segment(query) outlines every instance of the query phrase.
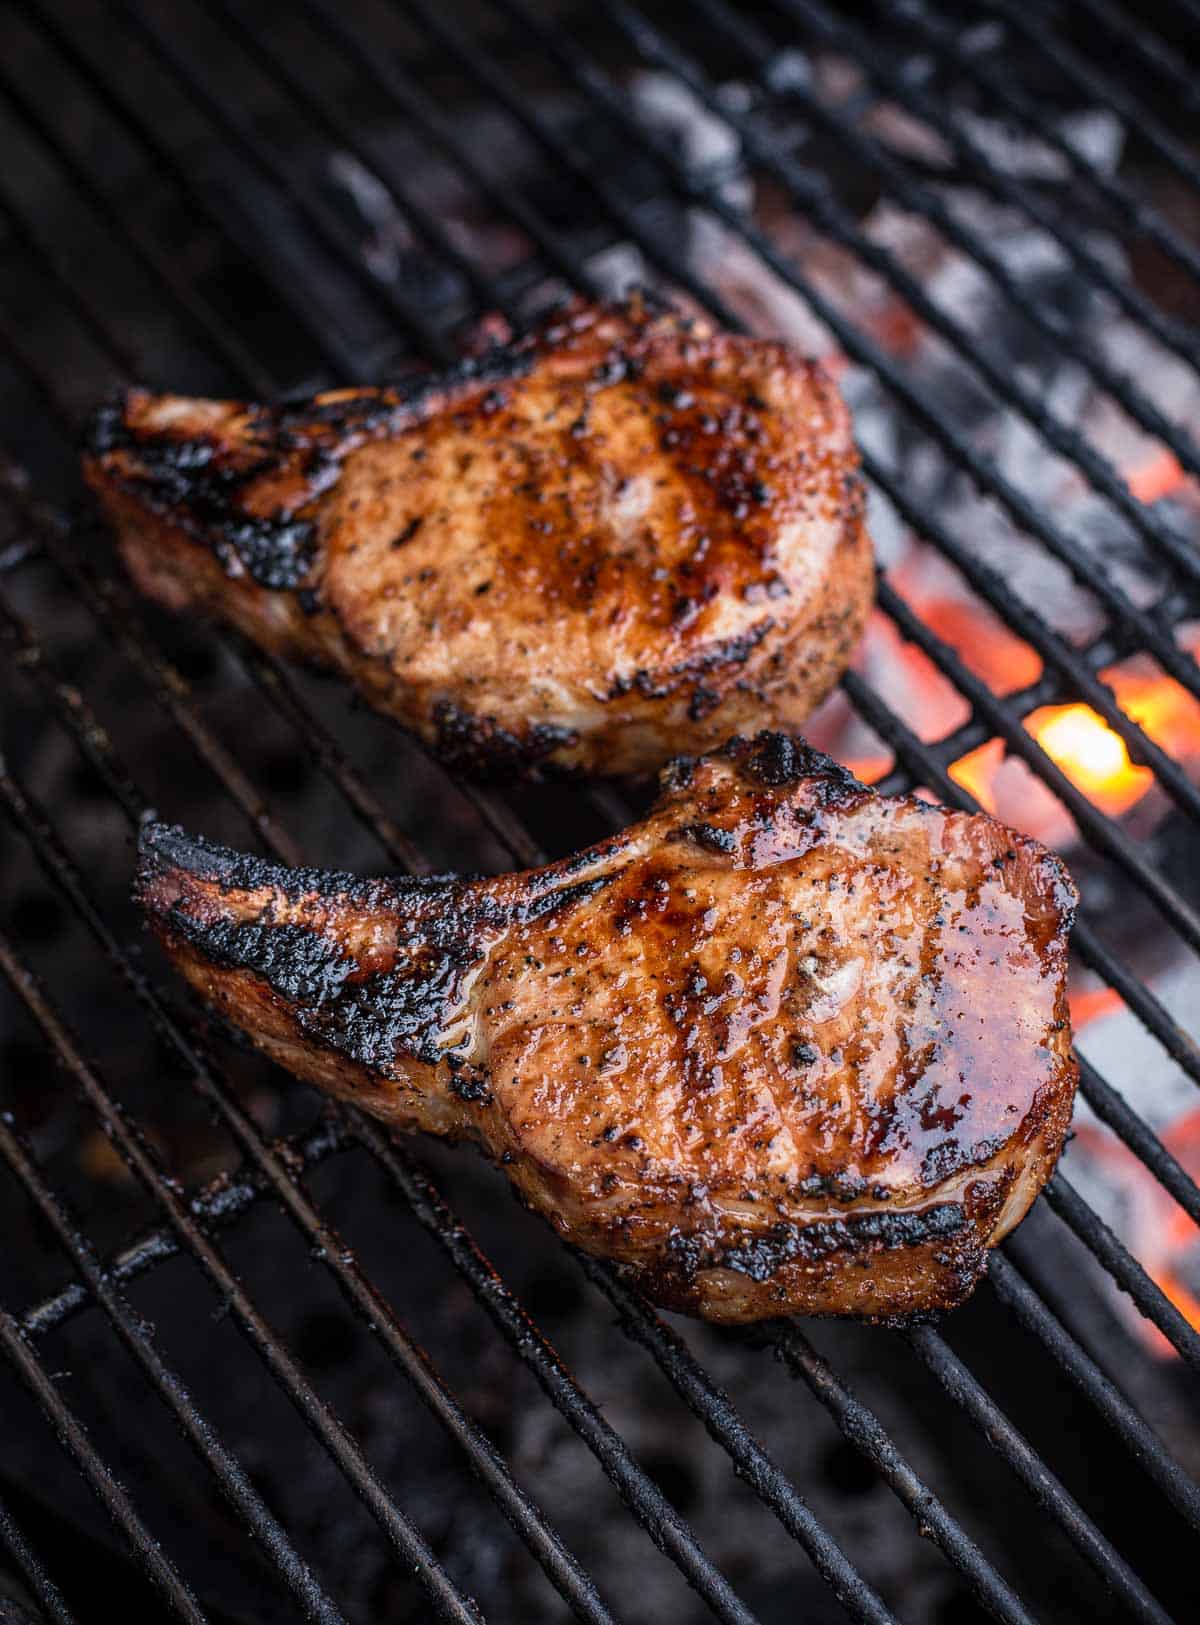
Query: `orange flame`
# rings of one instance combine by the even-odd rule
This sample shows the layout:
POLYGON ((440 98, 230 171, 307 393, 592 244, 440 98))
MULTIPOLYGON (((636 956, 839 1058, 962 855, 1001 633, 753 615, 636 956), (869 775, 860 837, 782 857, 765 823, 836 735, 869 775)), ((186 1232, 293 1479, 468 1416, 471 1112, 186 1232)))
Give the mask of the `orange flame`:
MULTIPOLYGON (((1138 803, 1154 783, 1154 772, 1133 762, 1123 739, 1093 708, 1079 702, 1039 708, 1025 720, 1025 727, 1071 782, 1108 816, 1120 816, 1138 803)), ((1200 758, 1200 703, 1146 659, 1134 659, 1103 671, 1102 678, 1112 690, 1118 706, 1153 741, 1180 761, 1200 758)), ((986 809, 1048 840, 1065 835, 1062 807, 1030 775, 1010 776, 1004 742, 992 738, 952 764, 948 773, 986 809)))

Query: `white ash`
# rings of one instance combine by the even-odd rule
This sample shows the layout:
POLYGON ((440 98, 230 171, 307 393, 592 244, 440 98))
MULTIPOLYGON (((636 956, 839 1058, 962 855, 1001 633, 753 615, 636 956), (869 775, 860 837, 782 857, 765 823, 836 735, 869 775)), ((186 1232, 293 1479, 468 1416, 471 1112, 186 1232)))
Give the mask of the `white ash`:
POLYGON ((400 272, 402 255, 412 250, 414 238, 405 215, 399 210, 384 184, 352 154, 340 150, 330 157, 328 167, 333 184, 348 193, 358 212, 371 229, 371 237, 362 244, 362 254, 373 274, 385 281, 395 280, 400 272))
POLYGON ((640 121, 669 141, 686 167, 699 175, 710 174, 722 180, 721 191, 726 200, 740 207, 749 206, 753 185, 743 173, 737 173, 741 154, 741 140, 730 124, 706 107, 684 83, 668 73, 647 71, 636 74, 630 84, 630 95, 640 121))
MULTIPOLYGON (((982 115, 965 109, 957 115, 957 123, 996 169, 1011 177, 1027 181, 1062 181, 1071 175, 1070 161, 1048 141, 1030 133, 1015 120, 982 115)), ((1124 129, 1117 116, 1105 110, 1087 110, 1061 115, 1052 121, 1052 129, 1064 139, 1081 158, 1108 176, 1115 172, 1124 144, 1124 129)))

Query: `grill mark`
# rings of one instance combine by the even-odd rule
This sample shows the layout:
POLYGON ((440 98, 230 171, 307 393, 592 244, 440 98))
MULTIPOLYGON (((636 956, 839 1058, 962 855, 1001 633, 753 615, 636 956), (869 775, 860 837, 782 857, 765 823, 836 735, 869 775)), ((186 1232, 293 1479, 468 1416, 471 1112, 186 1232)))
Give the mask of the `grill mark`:
POLYGON ((965 1209, 961 1203, 947 1203, 919 1213, 875 1212, 801 1224, 780 1223, 761 1233, 738 1229, 715 1241, 674 1231, 666 1242, 667 1255, 689 1283, 701 1270, 723 1268, 745 1275, 759 1284, 768 1281, 792 1261, 817 1262, 836 1253, 856 1254, 871 1249, 892 1250, 917 1247, 929 1241, 957 1235, 968 1224, 965 1209))

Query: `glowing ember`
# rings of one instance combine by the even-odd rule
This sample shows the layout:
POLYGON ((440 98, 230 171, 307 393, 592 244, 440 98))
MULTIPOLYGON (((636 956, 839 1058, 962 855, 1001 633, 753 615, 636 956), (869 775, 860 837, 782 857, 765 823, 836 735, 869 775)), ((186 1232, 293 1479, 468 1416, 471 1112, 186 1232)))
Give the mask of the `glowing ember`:
POLYGON ((1103 811, 1114 817, 1134 805, 1154 782, 1152 771, 1132 764, 1124 742, 1098 714, 1083 704, 1041 708, 1027 719, 1025 726, 1049 756, 1077 788, 1081 790, 1103 811))
POLYGON ((861 757, 847 757, 842 763, 857 779, 866 784, 875 784, 887 774, 893 765, 894 757, 887 755, 861 757))
POLYGON ((1005 748, 1002 740, 997 738, 989 740, 952 764, 948 770, 949 776, 972 796, 987 812, 996 813, 997 805, 992 789, 1005 756, 1005 748))
POLYGON ((1119 993, 1112 987, 1096 987, 1071 992, 1069 998, 1070 1014, 1073 1028, 1077 1032, 1088 1023, 1116 1013, 1124 1008, 1124 1001, 1119 993))
MULTIPOLYGON (((1078 703, 1040 708, 1025 719, 1025 727, 1071 782, 1108 816, 1120 816, 1139 803, 1154 784, 1153 772, 1132 762, 1124 741, 1092 707, 1078 703)), ((949 774, 988 811, 1054 845, 1072 840, 1071 824, 1061 804, 1019 760, 1008 756, 1002 740, 991 739, 954 763, 949 774)), ((1200 762, 1200 704, 1146 658, 1135 658, 1100 673, 1122 711, 1155 742, 1184 764, 1200 762)))
POLYGON ((1184 481, 1186 477, 1174 454, 1165 448, 1128 476, 1127 481, 1131 493, 1140 501, 1148 504, 1159 500, 1177 489, 1184 481))
POLYGON ((944 641, 950 645, 973 674, 983 679, 996 694, 1004 696, 1033 684, 1042 673, 1042 662, 1037 652, 1014 633, 986 607, 971 600, 941 596, 926 598, 920 605, 921 618, 944 641))

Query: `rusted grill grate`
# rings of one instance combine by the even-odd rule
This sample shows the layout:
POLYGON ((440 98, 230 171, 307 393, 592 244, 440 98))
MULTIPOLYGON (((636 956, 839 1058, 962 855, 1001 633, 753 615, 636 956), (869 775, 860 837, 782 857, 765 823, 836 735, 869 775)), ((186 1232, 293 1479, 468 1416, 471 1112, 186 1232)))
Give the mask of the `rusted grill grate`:
MULTIPOLYGON (((235 1160, 190 1193, 171 1176, 113 1064, 95 1067, 62 1011, 76 1002, 59 953, 38 976, 39 934, 19 907, 0 939, 0 962, 14 998, 113 1146, 137 1233, 114 1245, 112 1213, 76 1220, 57 1173, 68 1152, 30 1118, 20 1089, 0 1126, 0 1155, 76 1279, 0 1310, 4 1355, 164 1599, 184 1619, 225 1618, 173 1550, 171 1510, 144 1504, 86 1427, 48 1349, 60 1330, 97 1308, 231 1506, 293 1617, 357 1618, 213 1419, 212 1374, 156 1332, 132 1292, 182 1254, 190 1260, 373 1522, 372 1540, 442 1619, 478 1618, 452 1544, 436 1552, 401 1471, 383 1471, 226 1256, 264 1197, 278 1205, 361 1326, 444 1429, 565 1607, 587 1621, 617 1617, 611 1576, 586 1573, 538 1499, 407 1328, 414 1305, 381 1288, 335 1228, 320 1168, 366 1158, 599 1465, 635 1520, 717 1619, 783 1618, 734 1580, 562 1359, 407 1147, 348 1111, 275 1136, 247 1102, 242 1061, 210 1045, 128 946, 129 923, 31 786, 53 783, 36 748, 53 720, 86 765, 104 831, 135 827, 151 793, 165 813, 197 822, 123 707, 162 713, 173 753, 189 752, 265 848, 285 861, 342 861, 344 841, 372 840, 372 861, 425 872, 445 861, 444 842, 410 786, 453 809, 453 841, 483 862, 529 862, 623 816, 609 790, 567 803, 456 787, 268 657, 225 638, 220 666, 192 686, 188 632, 152 616, 113 575, 86 508, 59 494, 80 412, 104 383, 145 375, 142 334, 153 329, 157 386, 258 393, 378 375, 406 356, 445 362, 466 319, 486 309, 517 315, 549 287, 605 292, 617 255, 741 329, 801 307, 837 358, 870 383, 859 421, 896 424, 1092 605, 1087 635, 1073 636, 979 547, 953 507, 870 437, 865 467, 894 527, 912 532, 1036 660, 1036 675, 1012 687, 989 680, 896 571, 880 578, 880 619, 943 676, 962 717, 934 734, 867 669, 846 676, 841 704, 885 749, 879 784, 974 806, 961 763, 997 738, 1073 819, 1078 856, 1188 954, 1200 949, 1200 913, 1169 852, 1099 798, 1027 722, 1046 708, 1079 705, 1155 783, 1194 862, 1200 792, 1180 755, 1112 684, 1112 668, 1140 654, 1185 695, 1200 698, 1192 623, 1200 618, 1200 529, 1145 492, 1047 388, 1029 355, 1063 358, 1183 479, 1200 471, 1191 432, 1059 299, 1040 295, 947 183, 984 195, 1050 241, 1076 280, 1185 374, 1200 364, 1200 332, 1172 290, 1200 279, 1200 249, 1151 190, 1103 162, 1047 108, 1081 103, 1137 131, 1137 157, 1173 198, 1200 192, 1200 161, 1160 111, 1197 99, 1170 27, 1148 34, 1106 0, 1040 16, 991 0, 973 18, 912 3, 848 18, 816 0, 779 0, 747 13, 717 0, 675 10, 599 0, 586 15, 497 0, 465 20, 418 0, 372 11, 313 0, 275 15, 228 0, 172 9, 31 2, 0 71, 4 126, 22 160, 0 183, 1 346, 13 395, 0 480, 5 573, 0 623, 27 722, 0 777, 23 863, 37 857, 39 908, 66 905, 82 952, 111 966, 138 1040, 101 1046, 204 1103, 235 1160), (1125 537, 1120 570, 971 422, 895 337, 897 312, 950 353, 1007 423, 1014 420, 1125 537), (930 227, 980 274, 1021 331, 1019 351, 942 299, 894 236, 866 228, 863 189, 930 227), (260 788, 264 760, 235 714, 249 699, 294 753, 301 745, 328 783, 325 815, 281 819, 260 788), (60 636, 58 613, 90 624, 118 652, 127 687, 99 679, 60 636), (838 298, 828 245, 865 271, 887 320, 864 321, 838 298), (698 155, 652 104, 664 84, 708 143, 698 155), (1131 276, 1105 244, 1150 250, 1161 278, 1131 276), (998 121, 1037 155, 1014 172, 994 140, 998 121), (818 159, 836 150, 858 186, 831 184, 818 159), (759 266, 758 309, 725 262, 759 266)), ((995 1259, 989 1285, 1018 1361, 1025 1333, 1121 1445, 1165 1510, 1155 1568, 1054 1473, 939 1330, 861 1334, 883 1365, 915 1356, 1091 1571, 1114 1614, 1162 1622, 1184 1599, 1170 1533, 1200 1526, 1200 1491, 1073 1325, 1020 1238, 995 1259)), ((686 1338, 593 1261, 579 1260, 587 1279, 855 1620, 897 1617, 853 1539, 831 1528, 742 1416, 764 1354, 745 1351, 730 1400, 686 1338)), ((1021 1553, 974 1534, 994 1510, 936 1494, 889 1430, 796 1324, 777 1324, 758 1339, 811 1393, 988 1611, 1008 1622, 1038 1618, 1021 1553)), ((1179 1307, 1062 1172, 1046 1192, 1047 1233, 1093 1258, 1191 1371, 1200 1368, 1200 1337, 1179 1307)), ((1200 1083, 1200 1057, 1125 937, 1085 905, 1077 956, 1186 1078, 1200 1083)), ((1121 1076, 1083 1060, 1088 1108, 1192 1221, 1200 1222, 1200 1190, 1121 1076)), ((0 1539, 48 1619, 87 1618, 78 1580, 11 1504, 0 1465, 0 1539)))

